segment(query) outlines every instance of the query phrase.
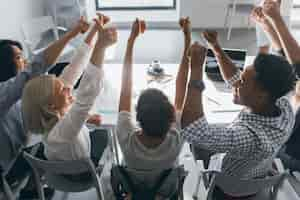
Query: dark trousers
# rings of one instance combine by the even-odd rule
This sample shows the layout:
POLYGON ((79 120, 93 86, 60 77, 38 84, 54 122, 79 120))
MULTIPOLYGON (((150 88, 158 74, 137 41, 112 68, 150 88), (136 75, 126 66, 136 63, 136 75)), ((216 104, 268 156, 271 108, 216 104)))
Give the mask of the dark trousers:
POLYGON ((212 151, 210 151, 205 149, 192 144, 190 145, 191 151, 196 161, 197 160, 203 160, 204 163, 204 167, 207 169, 209 165, 210 157, 216 153, 212 151))
POLYGON ((91 159, 95 165, 96 166, 98 166, 98 163, 101 158, 103 153, 109 142, 109 140, 108 131, 103 129, 100 129, 90 132, 91 146, 91 159))

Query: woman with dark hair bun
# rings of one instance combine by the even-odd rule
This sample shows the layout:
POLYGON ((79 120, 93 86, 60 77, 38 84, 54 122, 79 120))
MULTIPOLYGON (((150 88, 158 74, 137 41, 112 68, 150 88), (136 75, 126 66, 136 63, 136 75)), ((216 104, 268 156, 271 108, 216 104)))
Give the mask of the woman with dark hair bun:
POLYGON ((24 70, 27 64, 26 60, 23 55, 23 49, 22 45, 18 41, 8 40, 1 40, 0 43, 0 67, 1 65, 0 82, 1 82, 5 81, 11 78, 16 76, 18 72, 24 70))

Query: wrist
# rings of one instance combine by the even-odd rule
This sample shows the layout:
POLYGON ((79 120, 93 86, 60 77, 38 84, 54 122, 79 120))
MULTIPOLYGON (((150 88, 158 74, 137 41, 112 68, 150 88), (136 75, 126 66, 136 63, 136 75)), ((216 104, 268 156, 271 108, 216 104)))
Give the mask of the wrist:
POLYGON ((222 49, 219 44, 220 43, 217 42, 213 43, 209 43, 209 45, 214 52, 218 52, 222 49))
POLYGON ((203 80, 203 70, 201 66, 201 68, 199 67, 193 67, 195 68, 191 68, 191 73, 190 80, 203 80))
POLYGON ((282 16, 279 14, 272 16, 268 19, 271 19, 271 22, 274 24, 281 24, 282 22, 285 23, 283 20, 282 16))
POLYGON ((136 39, 136 37, 132 36, 131 35, 128 39, 128 43, 134 43, 136 39))

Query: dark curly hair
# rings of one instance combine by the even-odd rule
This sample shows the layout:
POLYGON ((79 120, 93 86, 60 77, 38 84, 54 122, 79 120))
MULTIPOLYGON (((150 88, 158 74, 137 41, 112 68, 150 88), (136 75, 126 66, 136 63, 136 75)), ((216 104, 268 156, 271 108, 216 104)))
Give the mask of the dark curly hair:
POLYGON ((279 98, 285 95, 289 92, 294 89, 296 80, 296 75, 293 67, 289 64, 287 60, 279 56, 263 54, 259 54, 256 58, 254 62, 254 66, 256 73, 256 79, 260 84, 269 94, 271 98, 271 101, 275 102, 279 98))
POLYGON ((11 78, 16 76, 17 74, 17 68, 15 63, 14 62, 14 53, 13 46, 15 46, 22 50, 23 50, 21 43, 11 40, 0 40, 0 65, 1 69, 0 78, 0 82, 6 81, 11 78))
POLYGON ((166 135, 175 119, 174 107, 169 101, 167 97, 160 90, 154 89, 148 89, 143 91, 138 100, 137 106, 136 111, 137 109, 137 114, 136 118, 140 125, 143 130, 144 134, 154 137, 163 137, 166 135))

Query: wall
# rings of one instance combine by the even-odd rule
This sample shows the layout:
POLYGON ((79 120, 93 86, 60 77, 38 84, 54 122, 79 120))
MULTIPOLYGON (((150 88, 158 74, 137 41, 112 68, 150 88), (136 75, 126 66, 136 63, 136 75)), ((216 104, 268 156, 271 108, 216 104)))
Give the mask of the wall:
POLYGON ((42 16, 43 10, 43 0, 2 0, 0 4, 0 21, 1 27, 0 34, 0 38, 10 38, 22 41, 21 29, 21 26, 23 22, 33 17, 42 16))

